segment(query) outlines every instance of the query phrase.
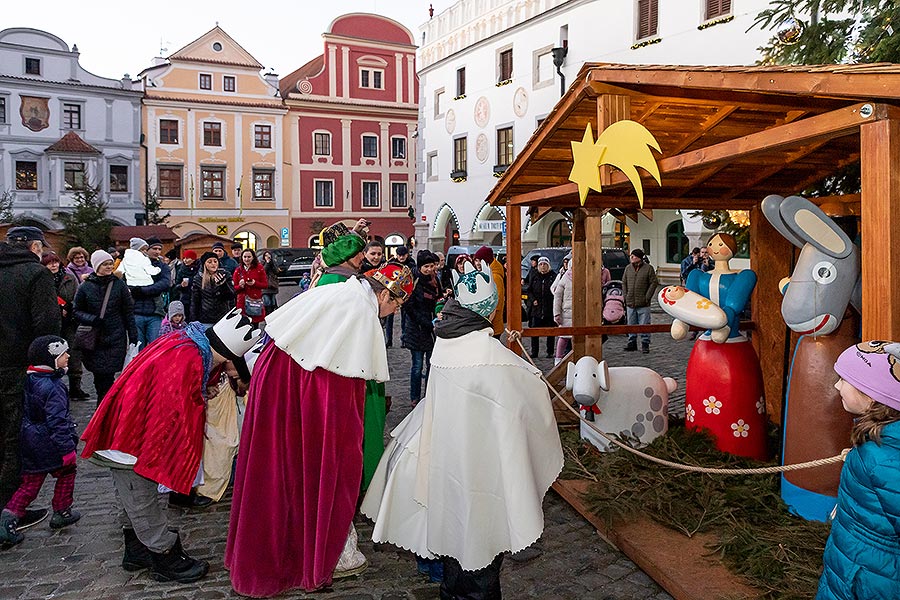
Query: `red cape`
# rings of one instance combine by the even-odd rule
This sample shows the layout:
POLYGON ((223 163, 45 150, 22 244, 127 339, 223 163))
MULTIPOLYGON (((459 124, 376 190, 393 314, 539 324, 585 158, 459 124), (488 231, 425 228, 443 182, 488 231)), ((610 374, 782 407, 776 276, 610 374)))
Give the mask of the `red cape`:
POLYGON ((272 343, 266 346, 255 365, 240 442, 225 559, 234 589, 240 594, 255 597, 268 597, 298 587, 311 591, 331 583, 332 574, 346 542, 356 508, 362 474, 363 409, 365 400, 365 380, 344 377, 319 368, 308 372, 272 343))
POLYGON ((202 453, 205 422, 205 403, 201 392, 203 373, 201 354, 195 343, 181 333, 173 333, 160 338, 136 356, 116 381, 95 413, 82 436, 86 444, 81 457, 88 458, 97 450, 117 450, 134 456, 138 459, 133 469, 137 474, 184 494, 188 494, 196 477, 202 453))

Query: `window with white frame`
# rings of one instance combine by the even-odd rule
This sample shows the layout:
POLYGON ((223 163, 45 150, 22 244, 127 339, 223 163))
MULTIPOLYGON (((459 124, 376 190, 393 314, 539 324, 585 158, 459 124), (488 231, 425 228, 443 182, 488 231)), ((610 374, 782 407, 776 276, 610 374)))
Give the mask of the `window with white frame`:
POLYGON ((233 76, 224 75, 223 78, 223 92, 236 92, 236 78, 233 76))
POLYGON ((212 90, 212 75, 208 74, 200 73, 199 76, 199 88, 202 90, 212 90))
POLYGON ((514 154, 513 137, 513 127, 509 126, 510 127, 498 128, 496 132, 496 142, 497 162, 496 166, 503 167, 507 167, 512 163, 514 154))
POLYGON ((268 169, 253 169, 253 200, 272 200, 274 197, 273 192, 274 170, 268 169))
POLYGON ((368 158, 378 158, 378 137, 374 135, 362 135, 362 156, 368 158))
POLYGON ((384 71, 380 69, 366 68, 360 68, 360 88, 377 89, 383 89, 384 71))
POLYGON ((391 140, 391 154, 393 159, 406 159, 406 139, 403 137, 392 137, 391 140))
POLYGON ((732 4, 731 0, 706 0, 705 5, 705 19, 709 20, 729 15, 731 12, 732 4))
POLYGON ((257 148, 272 148, 272 129, 271 125, 254 125, 254 146, 257 148))
POLYGON ((86 189, 86 176, 84 163, 80 162, 64 162, 64 186, 66 191, 80 191, 86 189))
POLYGON ((25 74, 34 75, 41 75, 41 58, 25 57, 25 74))
POLYGON ((444 115, 444 107, 442 106, 445 90, 444 88, 440 88, 434 91, 434 119, 441 119, 444 115))
POLYGON ((657 35, 658 27, 658 0, 637 0, 637 29, 636 40, 652 37, 657 35))
POLYGON ((39 164, 35 161, 15 161, 15 181, 17 190, 38 190, 37 166, 39 164))
POLYGON ((426 154, 426 176, 429 181, 437 180, 439 176, 438 165, 438 151, 433 151, 426 154))
POLYGON ((552 85, 554 79, 555 67, 553 63, 552 46, 548 46, 535 50, 533 54, 533 71, 532 76, 533 90, 552 85))
POLYGON ((202 192, 202 199, 207 200, 225 200, 224 188, 225 184, 225 169, 218 167, 203 167, 201 170, 202 192))
POLYGON ((376 181, 364 181, 362 184, 362 208, 376 208, 380 206, 380 196, 379 192, 380 182, 376 181))
POLYGON ((63 103, 62 118, 63 116, 63 128, 80 130, 82 122, 81 115, 82 108, 81 104, 75 103, 63 103))
POLYGON ((467 137, 460 137, 453 140, 454 169, 453 173, 454 173, 453 177, 460 176, 466 176, 467 172, 467 137))
POLYGON ((183 195, 183 167, 179 165, 158 165, 157 170, 158 193, 160 198, 171 199, 182 199, 183 195))
POLYGON ((203 122, 203 146, 222 146, 222 127, 220 122, 203 122))
POLYGON ((7 111, 6 109, 7 105, 6 96, 0 96, 0 124, 7 124, 7 111))
POLYGON ((121 165, 113 164, 109 166, 109 192, 128 192, 128 165, 121 165))
POLYGON ((408 204, 407 197, 407 182, 391 182, 391 208, 406 208, 408 204))
POLYGON ((331 136, 330 132, 314 132, 314 154, 317 156, 331 156, 331 136))
POLYGON ((497 54, 497 83, 503 83, 512 79, 513 67, 513 56, 512 47, 506 47, 506 48, 499 50, 497 54))
POLYGON ((178 144, 178 138, 179 124, 177 120, 171 119, 160 119, 159 124, 159 140, 160 144, 178 144))
POLYGON ((334 208, 334 184, 333 180, 315 180, 314 183, 315 203, 315 207, 320 208, 334 208))

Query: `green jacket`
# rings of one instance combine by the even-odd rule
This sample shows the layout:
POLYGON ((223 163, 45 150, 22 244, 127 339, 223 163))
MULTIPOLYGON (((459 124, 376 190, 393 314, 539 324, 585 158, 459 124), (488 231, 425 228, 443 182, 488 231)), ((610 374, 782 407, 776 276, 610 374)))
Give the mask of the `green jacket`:
POLYGON ((655 294, 658 282, 655 270, 652 266, 646 263, 642 263, 637 270, 630 264, 625 268, 623 275, 623 289, 626 306, 631 308, 649 307, 655 294))

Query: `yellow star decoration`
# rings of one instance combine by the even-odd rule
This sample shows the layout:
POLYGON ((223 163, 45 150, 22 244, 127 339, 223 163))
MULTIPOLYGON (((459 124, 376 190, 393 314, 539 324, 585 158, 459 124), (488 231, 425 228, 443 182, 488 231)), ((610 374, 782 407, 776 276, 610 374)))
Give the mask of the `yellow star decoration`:
POLYGON ((633 185, 641 208, 643 207, 643 187, 637 167, 641 167, 660 184, 659 168, 650 148, 660 152, 659 144, 648 130, 641 124, 627 119, 610 124, 593 142, 592 125, 588 122, 582 142, 571 142, 573 157, 573 166, 568 179, 578 185, 581 204, 583 207, 589 188, 601 193, 601 184, 599 166, 603 164, 611 165, 622 171, 633 185))
POLYGON ((588 122, 583 138, 581 142, 572 141, 571 145, 574 163, 568 179, 577 184, 579 192, 580 202, 583 207, 589 188, 601 193, 601 183, 599 166, 606 150, 605 146, 601 146, 595 143, 593 136, 591 124, 588 122))

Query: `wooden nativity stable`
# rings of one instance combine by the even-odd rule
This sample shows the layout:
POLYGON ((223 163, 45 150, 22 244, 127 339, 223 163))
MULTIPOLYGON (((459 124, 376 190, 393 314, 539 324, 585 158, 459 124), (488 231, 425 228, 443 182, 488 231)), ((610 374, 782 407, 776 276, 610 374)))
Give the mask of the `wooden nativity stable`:
MULTIPOLYGON (((746 210, 750 212, 751 264, 759 278, 752 302, 752 336, 763 370, 769 415, 780 416, 791 340, 780 313, 779 279, 790 274, 794 249, 765 219, 758 205, 768 194, 793 195, 856 162, 861 163, 862 194, 815 199, 829 215, 860 215, 863 296, 862 339, 900 339, 900 65, 890 64, 765 67, 652 66, 586 63, 570 87, 487 198, 492 205, 506 207, 508 242, 507 306, 518 307, 521 290, 521 215, 535 220, 551 211, 571 211, 573 222, 573 254, 575 290, 572 328, 526 328, 525 335, 574 335, 574 359, 586 354, 601 357, 601 333, 619 334, 628 331, 668 332, 668 325, 600 326, 601 215, 610 210, 618 216, 652 215, 653 209, 746 210), (645 201, 640 208, 634 188, 622 172, 607 166, 601 167, 602 193, 589 192, 582 208, 576 184, 568 180, 573 164, 571 141, 581 141, 588 123, 597 135, 612 123, 626 119, 634 120, 648 129, 660 144, 661 154, 656 154, 662 185, 641 171, 645 201)), ((509 310, 509 330, 522 330, 520 311, 509 310)))

